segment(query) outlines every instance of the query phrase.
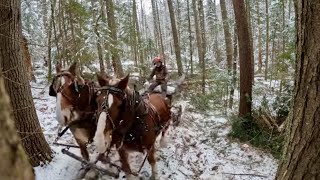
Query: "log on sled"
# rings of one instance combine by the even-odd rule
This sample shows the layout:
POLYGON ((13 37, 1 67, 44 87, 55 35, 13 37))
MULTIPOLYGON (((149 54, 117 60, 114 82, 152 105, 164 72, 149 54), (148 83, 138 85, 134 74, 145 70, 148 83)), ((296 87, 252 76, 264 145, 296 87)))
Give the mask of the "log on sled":
POLYGON ((119 177, 119 173, 115 173, 105 169, 99 167, 95 164, 88 161, 78 156, 73 153, 72 153, 66 149, 61 149, 62 153, 67 155, 79 161, 83 164, 91 169, 95 169, 96 170, 100 173, 104 175, 107 175, 112 177, 117 178, 119 177))

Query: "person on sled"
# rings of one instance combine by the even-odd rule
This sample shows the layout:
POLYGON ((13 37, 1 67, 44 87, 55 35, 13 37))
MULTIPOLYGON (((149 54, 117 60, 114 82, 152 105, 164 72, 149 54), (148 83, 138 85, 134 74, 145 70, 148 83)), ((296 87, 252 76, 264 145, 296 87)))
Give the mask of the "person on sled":
POLYGON ((166 67, 163 63, 161 58, 159 57, 155 57, 152 61, 155 67, 154 68, 148 79, 148 81, 152 80, 154 75, 155 77, 156 75, 156 80, 152 82, 152 83, 149 87, 147 92, 149 92, 149 93, 153 91, 156 86, 161 85, 161 92, 163 97, 166 98, 167 88, 168 72, 166 67))

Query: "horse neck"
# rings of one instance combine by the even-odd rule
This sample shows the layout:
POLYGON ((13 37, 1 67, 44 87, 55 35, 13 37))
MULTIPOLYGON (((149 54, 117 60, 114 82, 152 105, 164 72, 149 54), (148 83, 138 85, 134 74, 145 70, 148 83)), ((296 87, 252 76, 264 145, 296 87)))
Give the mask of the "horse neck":
POLYGON ((94 91, 92 86, 88 84, 85 84, 83 88, 79 94, 78 99, 75 103, 76 109, 76 110, 83 111, 94 111, 96 109, 96 105, 94 97, 94 91))
POLYGON ((119 118, 125 122, 124 124, 126 125, 122 126, 120 131, 124 134, 126 133, 126 132, 131 126, 137 118, 140 115, 138 115, 136 107, 137 107, 137 103, 140 102, 140 96, 135 93, 136 92, 130 89, 126 89, 125 91, 126 95, 126 99, 124 107, 123 108, 122 106, 123 110, 120 117, 119 118))

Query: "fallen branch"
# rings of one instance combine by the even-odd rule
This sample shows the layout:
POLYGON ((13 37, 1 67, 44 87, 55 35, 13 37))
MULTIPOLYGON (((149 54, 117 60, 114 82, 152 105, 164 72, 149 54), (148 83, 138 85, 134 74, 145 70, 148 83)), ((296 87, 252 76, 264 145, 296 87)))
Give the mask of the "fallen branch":
POLYGON ((177 170, 185 176, 188 177, 188 175, 183 172, 179 169, 177 170))
POLYGON ((98 167, 96 164, 88 162, 88 161, 72 153, 65 149, 61 149, 62 153, 67 155, 79 161, 85 165, 91 168, 93 168, 106 175, 113 176, 111 177, 118 178, 119 176, 119 174, 114 173, 105 169, 98 167))
POLYGON ((254 174, 247 173, 243 174, 239 173, 223 173, 221 174, 233 175, 246 176, 250 176, 263 177, 267 178, 269 176, 264 175, 254 174))
POLYGON ((65 144, 54 142, 52 143, 56 145, 68 147, 79 148, 79 146, 70 144, 65 144))

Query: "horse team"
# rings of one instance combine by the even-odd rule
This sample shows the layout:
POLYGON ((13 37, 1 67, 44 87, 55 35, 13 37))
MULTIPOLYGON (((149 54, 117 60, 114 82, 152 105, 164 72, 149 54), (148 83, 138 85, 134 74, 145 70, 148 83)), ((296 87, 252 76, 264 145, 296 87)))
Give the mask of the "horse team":
POLYGON ((53 80, 49 90, 49 96, 56 96, 56 116, 60 126, 59 133, 63 126, 68 126, 78 144, 83 158, 89 161, 89 154, 87 150, 87 144, 92 142, 96 145, 96 150, 99 154, 96 161, 100 160, 104 163, 111 148, 115 147, 119 153, 122 169, 126 174, 127 179, 130 179, 137 175, 131 171, 128 159, 128 152, 135 151, 145 153, 152 170, 152 174, 151 179, 157 179, 157 169, 155 155, 155 141, 159 134, 162 134, 160 145, 165 145, 165 135, 171 120, 171 114, 170 105, 160 93, 152 93, 141 95, 134 89, 128 87, 129 75, 120 79, 99 75, 97 75, 98 83, 91 81, 86 81, 81 77, 76 63, 73 63, 68 69, 63 70, 60 64, 56 66, 56 75, 53 80))

